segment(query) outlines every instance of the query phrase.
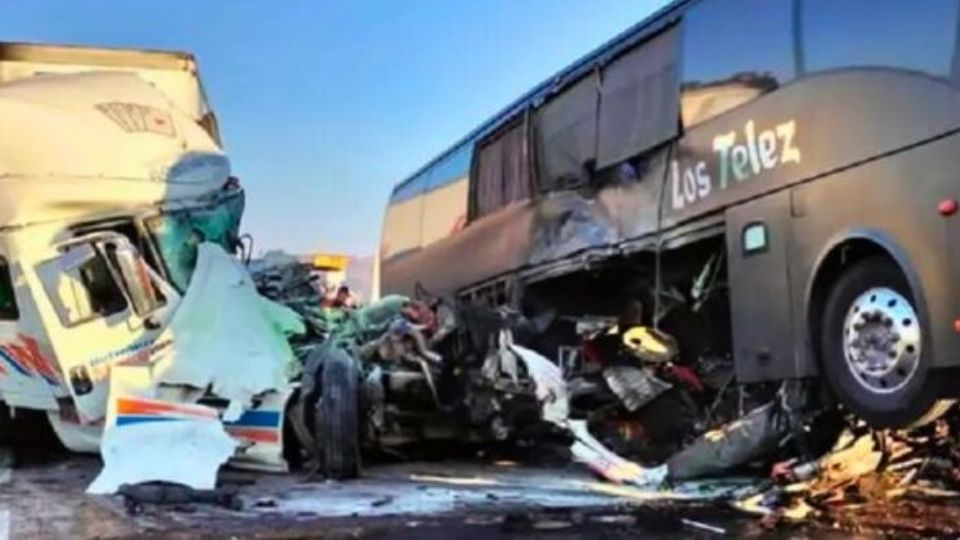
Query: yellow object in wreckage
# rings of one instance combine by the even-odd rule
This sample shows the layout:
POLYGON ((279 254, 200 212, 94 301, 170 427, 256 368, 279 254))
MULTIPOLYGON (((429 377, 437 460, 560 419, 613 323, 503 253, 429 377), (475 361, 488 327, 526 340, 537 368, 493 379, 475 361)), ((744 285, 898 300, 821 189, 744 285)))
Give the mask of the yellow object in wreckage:
POLYGON ((661 363, 673 361, 677 354, 677 345, 674 338, 658 330, 643 326, 634 326, 625 330, 621 335, 623 345, 640 360, 657 363, 661 363))

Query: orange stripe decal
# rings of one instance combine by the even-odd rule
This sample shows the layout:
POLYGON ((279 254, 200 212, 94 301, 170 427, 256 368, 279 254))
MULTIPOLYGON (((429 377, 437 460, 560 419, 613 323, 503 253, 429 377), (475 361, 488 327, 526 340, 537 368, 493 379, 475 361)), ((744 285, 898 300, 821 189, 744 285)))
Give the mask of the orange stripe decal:
POLYGON ((204 406, 194 405, 176 404, 152 400, 125 398, 122 397, 117 399, 117 414, 134 415, 181 415, 217 419, 218 415, 216 411, 204 406))

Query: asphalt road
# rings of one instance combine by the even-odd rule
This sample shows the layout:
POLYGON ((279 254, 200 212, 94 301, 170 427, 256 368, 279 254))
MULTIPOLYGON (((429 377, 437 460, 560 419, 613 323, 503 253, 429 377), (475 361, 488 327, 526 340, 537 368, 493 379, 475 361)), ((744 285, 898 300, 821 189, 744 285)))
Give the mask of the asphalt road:
MULTIPOLYGON (((237 491, 244 507, 238 511, 207 504, 146 505, 139 515, 129 515, 121 498, 84 495, 84 489, 100 469, 96 457, 69 456, 0 473, 0 538, 115 538, 136 537, 159 538, 234 537, 257 538, 393 538, 430 539, 551 538, 631 538, 647 536, 674 538, 737 536, 846 538, 851 529, 835 530, 822 523, 765 527, 759 519, 738 513, 712 499, 743 483, 687 486, 683 492, 665 492, 623 488, 600 481, 576 465, 561 467, 539 467, 508 462, 452 461, 402 463, 368 467, 363 479, 346 482, 307 481, 300 475, 259 474, 227 470, 221 473, 221 484, 237 491)), ((867 533, 882 531, 882 524, 867 533)))

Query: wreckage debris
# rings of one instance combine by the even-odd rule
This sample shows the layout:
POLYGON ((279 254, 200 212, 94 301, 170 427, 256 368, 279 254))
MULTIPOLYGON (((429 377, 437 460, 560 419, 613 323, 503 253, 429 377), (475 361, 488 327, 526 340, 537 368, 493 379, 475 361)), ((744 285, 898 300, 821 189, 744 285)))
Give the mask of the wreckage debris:
POLYGON ((235 511, 239 511, 243 509, 242 501, 234 491, 223 489, 200 490, 184 485, 165 482, 149 482, 134 485, 128 484, 121 485, 116 492, 123 498, 125 507, 128 513, 132 515, 141 514, 146 504, 163 506, 180 505, 186 505, 195 503, 215 505, 235 511))
POLYGON ((853 529, 869 528, 916 533, 934 532, 938 534, 955 529, 957 514, 951 506, 960 495, 960 454, 957 450, 960 439, 960 411, 954 409, 934 424, 907 431, 870 430, 861 424, 855 424, 843 432, 832 449, 815 461, 803 462, 793 459, 775 464, 771 469, 773 485, 760 493, 734 503, 736 508, 762 517, 769 527, 783 521, 794 523, 815 520, 853 529))
MULTIPOLYGON (((212 384, 228 404, 218 408, 195 404, 198 392, 176 406, 198 411, 195 418, 212 432, 204 439, 228 442, 188 479, 166 473, 115 472, 123 454, 117 434, 142 429, 145 437, 160 436, 160 428, 126 425, 104 440, 105 448, 118 447, 104 471, 111 480, 98 479, 90 490, 106 493, 119 489, 130 505, 202 502, 231 506, 229 495, 213 490, 217 467, 235 452, 234 432, 224 418, 235 420, 262 401, 265 392, 277 394, 290 383, 300 383, 288 416, 307 466, 329 478, 349 478, 360 473, 361 455, 373 449, 396 449, 433 440, 513 441, 542 440, 543 433, 568 442, 568 455, 610 482, 645 489, 649 498, 662 489, 665 497, 688 481, 739 474, 754 475, 754 483, 736 491, 734 507, 761 516, 767 524, 814 519, 842 520, 867 503, 883 504, 892 501, 939 501, 960 498, 960 452, 953 450, 960 437, 956 415, 946 417, 934 426, 911 432, 872 432, 858 425, 845 430, 829 452, 811 453, 807 439, 821 428, 815 423, 825 410, 802 383, 786 383, 775 389, 731 386, 728 361, 720 357, 686 361, 675 339, 661 330, 609 321, 582 325, 577 334, 580 344, 555 361, 519 340, 534 323, 515 312, 449 305, 440 299, 390 296, 365 306, 326 306, 309 273, 288 261, 254 274, 252 280, 269 302, 259 300, 237 272, 233 296, 242 288, 249 314, 258 313, 277 350, 261 367, 271 383, 224 374, 225 361, 183 370, 169 382, 183 385, 196 378, 198 387, 212 384), (125 484, 164 479, 175 484, 125 484)), ((117 383, 115 399, 151 400, 158 395, 117 383)), ((217 266, 219 254, 202 248, 200 269, 217 266)), ((689 519, 685 526, 719 535, 725 529, 689 519)), ((371 507, 391 505, 392 497, 373 500, 371 507)), ((191 287, 204 287, 205 273, 193 279, 191 287)), ((200 440, 192 436, 163 435, 170 440, 200 440)), ((183 413, 179 423, 165 425, 189 426, 183 413)))

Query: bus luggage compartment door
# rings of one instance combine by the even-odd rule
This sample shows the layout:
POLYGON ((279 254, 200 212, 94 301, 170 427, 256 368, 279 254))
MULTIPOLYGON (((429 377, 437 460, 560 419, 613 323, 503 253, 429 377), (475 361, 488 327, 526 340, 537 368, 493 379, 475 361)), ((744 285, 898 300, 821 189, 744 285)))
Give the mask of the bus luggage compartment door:
POLYGON ((738 382, 755 382, 795 376, 791 312, 791 296, 788 277, 790 234, 790 204, 788 191, 782 191, 726 209, 726 237, 734 360, 738 382))

